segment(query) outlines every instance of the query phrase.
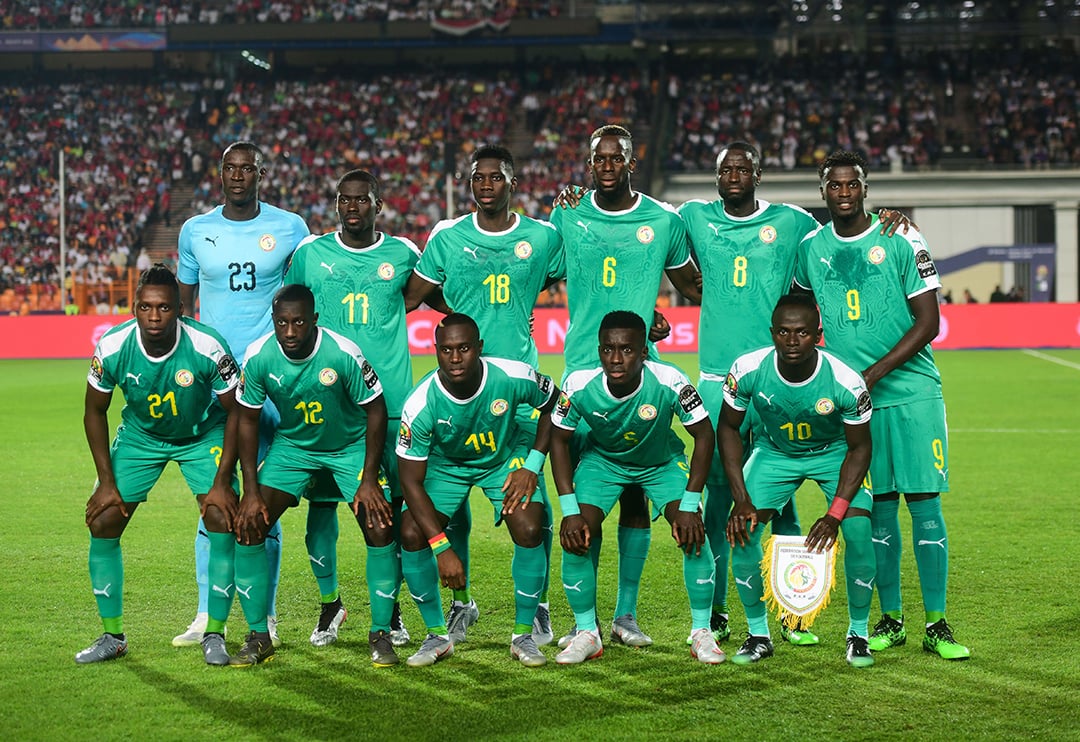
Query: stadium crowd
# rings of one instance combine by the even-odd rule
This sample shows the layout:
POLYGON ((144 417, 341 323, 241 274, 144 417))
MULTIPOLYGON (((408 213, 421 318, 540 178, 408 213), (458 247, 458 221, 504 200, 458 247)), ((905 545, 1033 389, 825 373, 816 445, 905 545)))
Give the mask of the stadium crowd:
POLYGON ((563 3, 556 0, 379 0, 372 2, 347 3, 340 0, 212 0, 206 3, 193 0, 161 0, 152 3, 139 0, 93 0, 83 3, 71 3, 64 0, 1 0, 0 15, 5 30, 56 29, 96 29, 162 27, 172 25, 234 23, 318 23, 424 21, 432 19, 456 20, 482 17, 533 18, 553 17, 561 14, 563 3))
POLYGON ((314 233, 335 229, 335 214, 328 209, 335 179, 348 167, 370 167, 385 183, 383 226, 422 245, 430 228, 445 214, 446 138, 455 158, 454 213, 464 213, 471 205, 466 179, 468 156, 477 143, 504 143, 518 154, 518 209, 542 218, 562 184, 586 182, 580 143, 598 120, 626 124, 635 134, 642 168, 653 150, 666 170, 711 171, 720 144, 743 138, 762 148, 767 170, 812 167, 834 148, 863 150, 874 169, 940 167, 945 152, 967 152, 967 163, 1032 168, 1080 165, 1077 123, 1080 101, 1075 80, 1063 72, 1077 60, 1061 51, 997 60, 939 56, 880 63, 846 57, 778 60, 768 66, 732 67, 725 74, 675 74, 662 80, 624 64, 585 74, 562 71, 554 64, 499 71, 384 72, 359 82, 347 79, 129 82, 122 78, 8 83, 0 92, 1 140, 8 155, 0 173, 0 311, 59 310, 57 152, 67 152, 66 240, 70 264, 90 282, 105 282, 136 261, 145 226, 157 215, 173 181, 190 181, 195 188, 190 214, 215 206, 220 150, 231 141, 247 139, 266 143, 269 168, 263 198, 303 214, 314 233), (650 130, 659 106, 668 106, 674 123, 664 131, 650 130))

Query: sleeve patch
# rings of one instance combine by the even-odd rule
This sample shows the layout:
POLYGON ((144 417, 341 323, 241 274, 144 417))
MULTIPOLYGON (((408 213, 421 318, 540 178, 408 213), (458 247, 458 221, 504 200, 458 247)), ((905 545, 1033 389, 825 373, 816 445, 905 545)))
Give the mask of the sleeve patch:
POLYGON ((703 405, 703 401, 695 387, 691 384, 686 384, 679 392, 679 403, 685 413, 690 413, 695 409, 703 405))
POLYGON ((550 397, 553 387, 553 382, 550 376, 540 373, 536 373, 537 386, 546 398, 550 397))
POLYGON ((734 374, 729 372, 725 379, 724 386, 724 392, 732 397, 737 396, 738 386, 738 381, 734 374))
POLYGON ((923 248, 916 253, 915 259, 916 265, 920 278, 926 278, 937 274, 936 267, 928 251, 923 248))
POLYGON ((555 415, 565 418, 569 413, 571 405, 569 396, 565 392, 561 392, 557 404, 555 411, 555 415))
POLYGON ((863 391, 857 399, 856 407, 856 411, 859 416, 863 416, 872 410, 872 403, 870 393, 867 391, 863 391))
POLYGON ((224 382, 228 383, 238 376, 240 372, 237 364, 232 356, 228 354, 224 354, 217 360, 217 367, 219 375, 224 382))
POLYGON ((402 421, 399 428, 398 441, 398 447, 407 450, 411 448, 412 438, 412 431, 408 424, 402 421))
POLYGON ((373 389, 379 382, 378 375, 370 364, 370 363, 365 360, 362 365, 362 374, 364 383, 369 390, 373 389))
POLYGON ((102 361, 97 355, 92 357, 90 364, 90 376, 96 381, 100 383, 104 373, 102 361))

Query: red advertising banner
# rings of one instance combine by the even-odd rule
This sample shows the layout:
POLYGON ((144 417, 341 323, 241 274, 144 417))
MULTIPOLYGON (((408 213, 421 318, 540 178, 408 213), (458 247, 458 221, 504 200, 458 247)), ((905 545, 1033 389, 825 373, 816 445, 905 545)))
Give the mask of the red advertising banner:
MULTIPOLYGON (((943 305, 941 331, 933 346, 938 349, 1009 348, 1080 348, 1080 304, 1026 304, 943 305)), ((128 319, 131 315, 101 316, 30 315, 22 317, 0 317, 0 359, 63 358, 89 358, 100 336, 111 327, 128 319)), ((672 334, 658 346, 662 352, 697 352, 699 309, 695 307, 665 308, 664 313, 672 327, 672 334)), ((537 309, 535 315, 534 334, 540 353, 561 353, 568 323, 565 309, 537 309)), ((413 354, 433 353, 434 329, 442 315, 432 311, 418 311, 409 314, 408 331, 410 348, 413 354)))

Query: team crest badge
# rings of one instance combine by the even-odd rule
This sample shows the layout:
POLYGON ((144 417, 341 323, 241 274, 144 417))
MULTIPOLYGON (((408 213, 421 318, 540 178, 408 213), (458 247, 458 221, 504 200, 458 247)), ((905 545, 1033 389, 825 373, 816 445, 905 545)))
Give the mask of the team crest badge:
POLYGON ((276 238, 271 234, 268 233, 261 236, 259 240, 259 245, 262 250, 268 252, 272 251, 276 246, 276 238))
POLYGON ((175 378, 176 383, 182 387, 190 387, 194 380, 192 372, 186 369, 181 369, 176 372, 174 379, 175 378))
POLYGON ((526 259, 530 257, 533 251, 531 244, 527 241, 521 241, 514 246, 514 254, 520 259, 526 259))
POLYGON ((826 397, 818 400, 815 405, 815 410, 821 415, 828 415, 836 408, 832 400, 826 397))
POLYGON ((654 240, 655 236, 654 230, 649 225, 645 225, 638 228, 636 235, 637 239, 643 244, 649 244, 654 240))
POLYGON ((777 237, 777 233, 774 227, 770 225, 765 225, 759 231, 759 238, 764 244, 769 244, 775 241, 777 237))
POLYGON ((872 246, 868 253, 868 259, 872 264, 877 265, 883 262, 886 257, 886 253, 883 247, 879 246, 872 246))
POLYGON ((769 608, 791 628, 795 628, 800 622, 803 627, 809 627, 821 611, 827 607, 835 581, 836 544, 821 553, 806 549, 804 536, 776 536, 771 537, 765 547, 765 558, 763 562, 764 598, 769 608))
POLYGON ((507 411, 509 406, 507 401, 501 398, 493 401, 490 406, 490 410, 494 415, 499 416, 503 415, 507 411))
POLYGON ((639 417, 644 420, 653 420, 657 415, 657 408, 650 404, 643 404, 638 409, 637 413, 639 417))
POLYGON ((338 377, 337 372, 330 368, 325 368, 320 371, 318 378, 321 384, 325 386, 330 386, 334 384, 338 377))
POLYGON ((377 272, 380 278, 384 280, 389 280, 393 278, 395 274, 395 268, 391 263, 385 262, 378 266, 377 272))

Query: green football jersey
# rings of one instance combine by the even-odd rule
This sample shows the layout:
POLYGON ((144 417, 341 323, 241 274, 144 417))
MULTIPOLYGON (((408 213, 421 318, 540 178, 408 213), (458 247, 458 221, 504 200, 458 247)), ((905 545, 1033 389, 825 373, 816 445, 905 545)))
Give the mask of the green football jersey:
POLYGON ((470 399, 457 399, 444 388, 436 370, 428 373, 417 385, 405 403, 396 449, 398 457, 420 461, 431 459, 476 469, 487 469, 502 465, 522 442, 530 446, 519 426, 514 412, 523 404, 539 409, 551 399, 555 387, 551 379, 523 362, 484 356, 482 381, 479 389, 470 399))
MULTIPOLYGON (((837 236, 831 224, 825 225, 807 237, 801 244, 795 282, 813 292, 821 310, 825 342, 829 349, 860 370, 864 370, 888 353, 915 323, 908 305, 908 298, 940 288, 940 280, 929 250, 921 234, 912 229, 890 237, 880 234, 880 220, 874 215, 869 226, 862 234, 848 238, 837 236)), ((872 392, 875 406, 880 408, 903 403, 915 399, 941 398, 941 383, 930 345, 926 344, 915 356, 880 380, 872 392)))
POLYGON ((724 211, 723 201, 690 200, 681 206, 679 212, 686 224, 695 257, 703 278, 699 336, 708 340, 700 344, 699 355, 701 372, 723 377, 737 356, 771 342, 769 329, 772 313, 779 298, 790 291, 800 241, 820 225, 809 213, 796 206, 769 203, 758 198, 755 212, 745 217, 734 217, 724 211))
POLYGON ((301 360, 292 360, 285 355, 272 333, 250 345, 241 377, 239 403, 260 409, 268 397, 280 412, 281 419, 276 435, 286 439, 299 448, 316 452, 335 452, 362 441, 366 432, 367 416, 362 407, 383 393, 378 376, 354 342, 330 330, 318 327, 319 336, 311 355, 301 360))
POLYGON ((588 191, 575 209, 556 208, 551 215, 552 222, 561 234, 565 252, 568 306, 570 321, 564 345, 567 372, 593 368, 598 364, 598 330, 604 315, 615 310, 634 311, 651 327, 661 279, 666 269, 678 268, 690 261, 686 230, 682 220, 671 206, 641 193, 632 208, 615 212, 602 210, 596 205, 594 192, 588 191))
POLYGON ((643 368, 641 385, 631 394, 622 398, 615 398, 608 388, 607 378, 600 367, 573 372, 567 377, 552 417, 554 425, 574 431, 583 417, 588 427, 586 450, 591 449, 614 461, 639 467, 657 466, 685 453, 684 443, 672 428, 672 418, 677 415, 685 426, 708 419, 708 414, 697 391, 683 372, 673 365, 657 361, 646 361, 643 368))
POLYGON ((432 231, 415 272, 427 281, 441 286, 446 303, 455 311, 465 313, 477 322, 484 345, 484 354, 521 361, 534 367, 538 366, 538 352, 529 327, 530 319, 538 296, 549 279, 562 279, 565 274, 561 238, 551 224, 518 215, 512 227, 502 232, 489 232, 479 227, 474 213, 449 220, 440 221, 432 231))
POLYGON ((173 442, 200 436, 225 420, 225 414, 215 397, 236 387, 239 380, 239 369, 221 335, 211 327, 188 317, 179 317, 176 345, 164 356, 156 358, 148 356, 143 347, 136 319, 131 319, 111 329, 101 337, 91 362, 87 380, 91 387, 108 394, 118 386, 126 401, 121 413, 122 424, 156 439, 173 442))
POLYGON ((796 383, 784 379, 778 371, 775 347, 770 346, 740 356, 734 363, 725 381, 724 390, 725 403, 736 410, 746 412, 752 404, 760 418, 754 445, 764 445, 786 455, 799 456, 819 452, 838 441, 846 443, 844 424, 859 424, 869 422, 872 412, 871 398, 861 375, 834 355, 819 348, 817 368, 809 379, 796 383))
POLYGON ((320 326, 335 331, 356 343, 374 368, 382 384, 389 417, 399 417, 402 404, 413 386, 412 360, 409 350, 403 290, 413 268, 419 260, 420 251, 409 239, 380 233, 374 245, 361 249, 351 248, 342 243, 338 231, 318 236, 312 236, 302 241, 293 256, 284 282, 306 285, 314 293, 320 326))

